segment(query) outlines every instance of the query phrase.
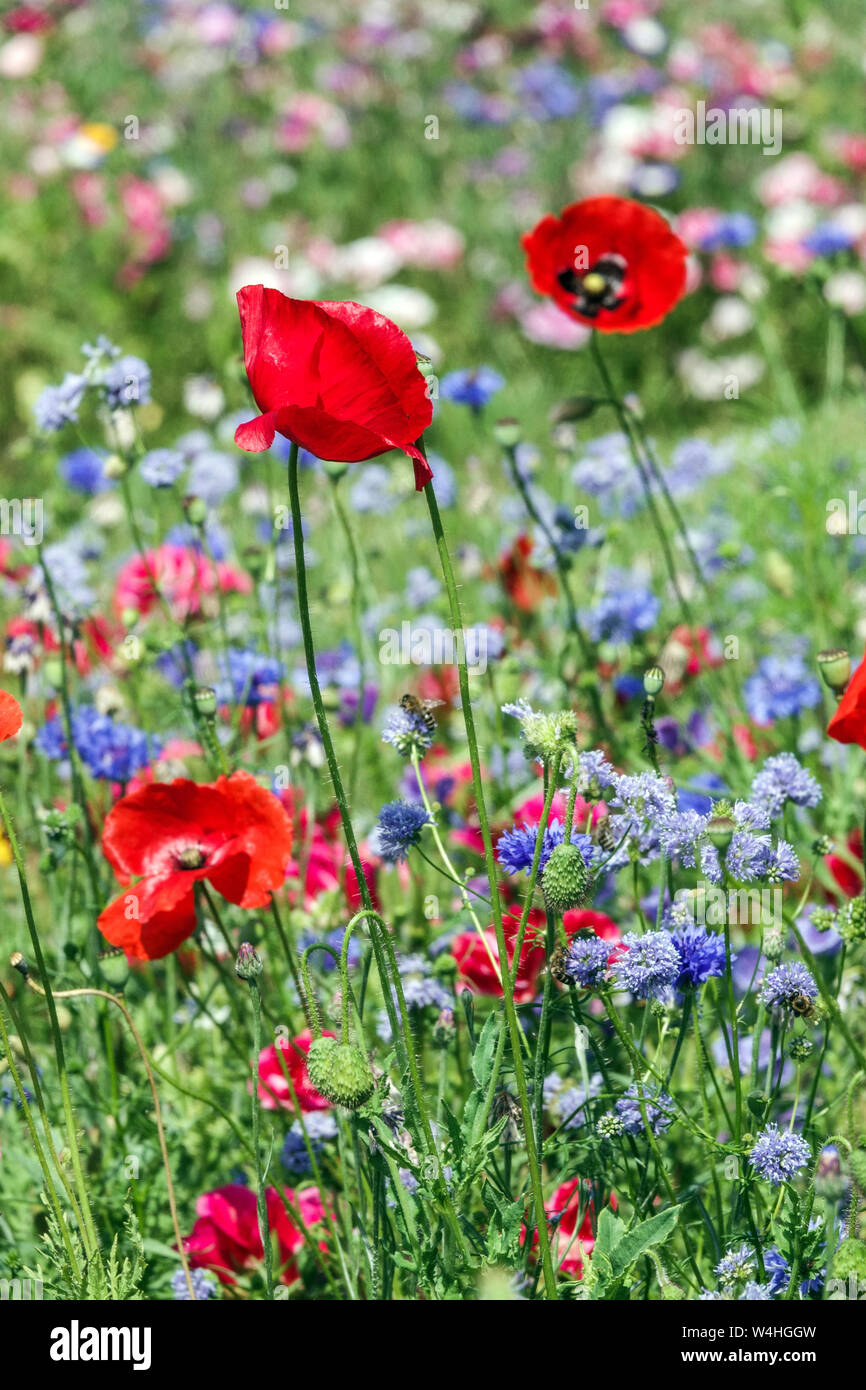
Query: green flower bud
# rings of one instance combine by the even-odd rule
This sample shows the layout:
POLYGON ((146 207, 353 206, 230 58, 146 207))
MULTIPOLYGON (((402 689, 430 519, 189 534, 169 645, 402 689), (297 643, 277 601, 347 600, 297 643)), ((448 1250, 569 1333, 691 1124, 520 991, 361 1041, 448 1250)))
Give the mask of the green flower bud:
POLYGON ((184 506, 188 520, 192 525, 198 527, 203 526, 207 516, 207 504, 203 499, 197 496, 189 496, 184 498, 184 506))
POLYGON ((248 981, 259 976, 262 972, 263 967, 261 959, 254 947, 248 942, 242 942, 239 948, 235 966, 235 972, 238 978, 248 981))
POLYGON ((542 874, 542 887, 547 907, 557 915, 581 905, 585 898, 588 882, 588 870, 581 851, 576 845, 564 843, 554 848, 542 874))
POLYGON ((369 1099, 375 1089, 375 1079, 367 1059, 359 1047, 352 1043, 341 1043, 333 1038, 322 1037, 311 1043, 307 1058, 307 1068, 311 1083, 318 1092, 327 1099, 349 1109, 357 1109, 369 1099))
POLYGON ((122 989, 130 975, 130 967, 124 950, 109 950, 99 955, 99 970, 110 989, 115 990, 122 989))
POLYGON ((805 1061, 812 1054, 814 1046, 811 1040, 805 1036, 799 1035, 792 1038, 789 1044, 789 1054, 792 1059, 797 1062, 805 1061))
POLYGON ((103 465, 103 474, 106 479, 116 480, 122 478, 128 471, 129 466, 125 460, 120 456, 116 454, 112 454, 105 461, 103 465))

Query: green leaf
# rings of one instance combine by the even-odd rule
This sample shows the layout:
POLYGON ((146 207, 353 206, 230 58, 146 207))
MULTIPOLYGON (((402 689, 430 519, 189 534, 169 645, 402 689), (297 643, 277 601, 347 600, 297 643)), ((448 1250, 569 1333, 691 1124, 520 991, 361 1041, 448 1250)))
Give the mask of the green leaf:
POLYGON ((486 1090, 492 1074, 492 1066, 496 1045, 498 1026, 502 1026, 498 1015, 492 1014, 486 1020, 472 1055, 472 1070, 478 1087, 482 1090, 486 1090))
POLYGON ((679 1220, 680 1208, 675 1205, 641 1223, 622 1236, 610 1253, 610 1263, 615 1278, 621 1278, 641 1255, 650 1247, 666 1239, 672 1232, 679 1220))

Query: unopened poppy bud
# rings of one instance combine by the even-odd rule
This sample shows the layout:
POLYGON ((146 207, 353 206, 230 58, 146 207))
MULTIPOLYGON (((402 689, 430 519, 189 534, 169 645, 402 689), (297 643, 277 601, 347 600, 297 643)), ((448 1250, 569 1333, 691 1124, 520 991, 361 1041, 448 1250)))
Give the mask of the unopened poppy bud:
POLYGON ((661 667, 657 666, 649 667, 644 673, 643 680, 643 686, 645 694, 649 697, 654 698, 660 693, 663 688, 665 680, 665 674, 661 667))
POLYGON ((99 955, 99 969, 106 982, 114 988, 119 990, 126 982, 130 973, 130 967, 125 952, 121 949, 105 951, 99 955))
POLYGON ((62 663, 55 659, 49 659, 44 664, 43 669, 43 673, 48 684, 55 689, 59 689, 62 687, 63 675, 62 663))
POLYGON ((199 527, 203 525, 207 516, 207 504, 201 497, 195 496, 188 496, 184 498, 183 504, 189 522, 194 526, 199 527))
POLYGON ((207 718, 214 716, 217 709, 217 697, 216 692, 212 687, 200 686, 195 688, 193 695, 194 704, 198 713, 207 718))
POLYGON ((581 905, 585 898, 588 881, 588 870, 581 851, 576 845, 564 843, 554 848, 542 873, 542 888, 548 908, 557 915, 581 905))
POLYGON ((514 417, 506 417, 497 421, 493 428, 494 438, 499 445, 506 449, 515 447, 520 442, 522 433, 519 422, 514 417))
POLYGON ((851 675, 851 662, 849 654, 844 648, 821 650, 816 657, 820 672, 826 684, 834 693, 841 694, 847 685, 851 675))
POLYGON ((103 462, 103 475, 106 479, 115 480, 122 478, 128 471, 128 464, 119 454, 112 454, 103 462))
POLYGON ((358 1046, 352 1043, 341 1043, 333 1038, 320 1037, 311 1044, 307 1057, 307 1071, 313 1087, 326 1099, 350 1109, 357 1109, 369 1099, 375 1088, 375 1079, 367 1058, 358 1046))
POLYGON ((248 981, 259 976, 262 972, 263 966, 261 958, 250 942, 242 942, 239 948, 235 966, 235 972, 238 978, 248 981))

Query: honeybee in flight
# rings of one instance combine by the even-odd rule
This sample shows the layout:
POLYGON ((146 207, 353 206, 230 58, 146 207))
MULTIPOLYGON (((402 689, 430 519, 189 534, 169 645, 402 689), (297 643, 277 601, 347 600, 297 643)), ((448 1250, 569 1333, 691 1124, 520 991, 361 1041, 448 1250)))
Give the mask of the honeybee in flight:
POLYGON ((436 707, 444 705, 444 701, 437 699, 422 699, 409 693, 405 693, 400 700, 401 709, 416 716, 424 725, 427 730, 432 733, 436 728, 436 719, 432 712, 436 707))

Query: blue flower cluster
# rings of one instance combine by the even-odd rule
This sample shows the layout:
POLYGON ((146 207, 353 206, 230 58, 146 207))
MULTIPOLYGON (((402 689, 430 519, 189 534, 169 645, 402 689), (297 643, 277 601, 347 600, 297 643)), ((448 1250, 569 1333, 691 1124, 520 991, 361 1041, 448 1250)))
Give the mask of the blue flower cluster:
MULTIPOLYGON (((523 873, 530 874, 538 831, 538 823, 526 823, 521 826, 502 833, 497 843, 496 852, 499 862, 508 874, 523 873)), ((539 872, 543 870, 554 848, 565 841, 565 830, 558 819, 554 819, 544 830, 539 867, 539 872)), ((579 832, 572 826, 570 843, 578 847, 587 866, 591 867, 596 849, 589 836, 579 832)))
POLYGON ((422 828, 432 820, 424 807, 400 799, 382 806, 374 834, 376 850, 386 862, 394 863, 407 858, 410 847, 418 842, 422 828))
MULTIPOLYGON (((159 753, 159 741, 132 726, 118 722, 109 716, 100 714, 93 706, 81 706, 72 711, 71 724, 72 736, 76 750, 93 777, 100 780, 126 783, 159 753)), ((46 757, 57 761, 67 759, 68 747, 64 728, 59 718, 55 715, 36 733, 35 744, 46 757)))
POLYGON ((760 1132, 750 1154, 750 1161, 757 1174, 774 1186, 778 1186, 794 1177, 810 1160, 811 1152, 808 1144, 800 1136, 789 1131, 781 1131, 776 1124, 770 1124, 760 1132))

